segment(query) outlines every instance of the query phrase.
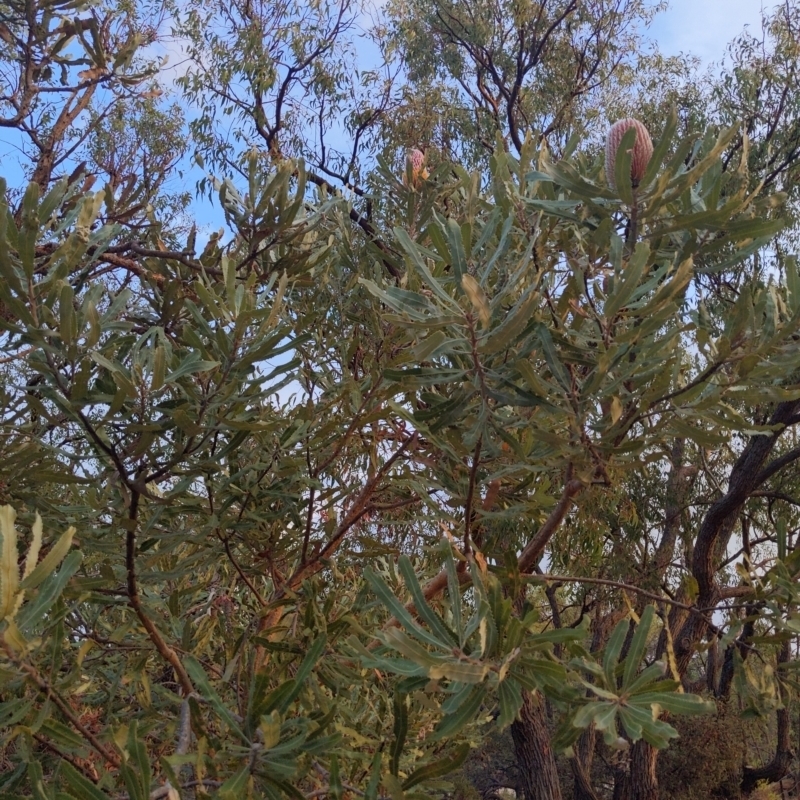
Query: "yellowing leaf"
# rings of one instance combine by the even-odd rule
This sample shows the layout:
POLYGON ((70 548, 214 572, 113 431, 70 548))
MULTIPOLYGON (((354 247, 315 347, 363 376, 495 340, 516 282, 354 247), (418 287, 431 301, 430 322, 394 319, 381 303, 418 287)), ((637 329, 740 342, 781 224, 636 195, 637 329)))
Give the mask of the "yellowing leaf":
POLYGON ((491 315, 489 305, 486 296, 477 281, 469 274, 462 275, 462 286, 473 307, 478 314, 482 325, 485 328, 489 327, 491 315))
POLYGON ((26 557, 23 573, 23 579, 27 578, 31 573, 37 564, 42 541, 42 537, 43 527, 41 518, 37 511, 34 523, 31 530, 32 534, 32 541, 26 557))
POLYGON ((622 404, 618 396, 613 396, 610 403, 609 412, 614 425, 620 418, 622 414, 622 404))
POLYGON ((54 571, 66 555, 70 548, 75 531, 74 527, 70 526, 51 548, 42 560, 22 582, 22 588, 25 589, 35 588, 37 586, 54 571))
POLYGON ((0 551, 0 619, 3 619, 14 610, 19 582, 19 575, 17 561, 17 536, 14 524, 16 517, 16 513, 10 505, 0 506, 0 536, 2 536, 2 547, 0 551))

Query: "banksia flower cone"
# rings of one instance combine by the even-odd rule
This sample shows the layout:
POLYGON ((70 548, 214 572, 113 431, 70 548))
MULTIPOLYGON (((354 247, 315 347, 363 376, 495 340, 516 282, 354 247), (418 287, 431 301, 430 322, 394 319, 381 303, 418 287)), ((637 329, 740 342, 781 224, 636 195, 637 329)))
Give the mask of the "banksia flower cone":
MULTIPOLYGON (((420 182, 428 177, 428 172, 424 165, 425 161, 424 153, 419 148, 414 148, 407 154, 407 160, 411 170, 411 187, 416 188, 420 182)), ((404 181, 405 183, 405 174, 404 181)))
POLYGON ((631 180, 634 187, 638 185, 644 176, 653 151, 653 144, 649 133, 646 127, 636 119, 629 118, 615 122, 609 130, 606 141, 605 156, 605 169, 607 181, 613 188, 615 184, 615 168, 617 152, 621 141, 626 132, 631 128, 636 128, 636 137, 631 160, 631 180))

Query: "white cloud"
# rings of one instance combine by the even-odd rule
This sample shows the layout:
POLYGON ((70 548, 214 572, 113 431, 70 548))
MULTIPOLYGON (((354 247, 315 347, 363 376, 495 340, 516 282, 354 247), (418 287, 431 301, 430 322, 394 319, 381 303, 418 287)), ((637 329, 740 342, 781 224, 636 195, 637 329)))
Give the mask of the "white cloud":
MULTIPOLYGON (((661 51, 667 55, 677 55, 681 53, 690 53, 699 57, 704 64, 721 61, 729 42, 742 32, 746 25, 752 34, 761 35, 762 3, 758 0, 671 0, 669 9, 657 17, 649 31, 650 36, 657 42, 661 51)), ((770 11, 774 2, 764 2, 763 8, 770 11)))

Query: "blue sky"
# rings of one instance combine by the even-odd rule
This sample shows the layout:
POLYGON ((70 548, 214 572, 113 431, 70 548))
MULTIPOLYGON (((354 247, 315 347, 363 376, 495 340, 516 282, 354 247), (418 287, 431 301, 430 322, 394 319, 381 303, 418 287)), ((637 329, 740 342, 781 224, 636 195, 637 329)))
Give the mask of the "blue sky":
MULTIPOLYGON (((751 33, 760 34, 762 3, 758 0, 671 0, 669 10, 660 14, 648 32, 666 55, 677 55, 681 53, 690 53, 699 57, 704 65, 722 60, 727 44, 748 25, 751 33)), ((773 1, 763 4, 768 11, 777 4, 773 1)))

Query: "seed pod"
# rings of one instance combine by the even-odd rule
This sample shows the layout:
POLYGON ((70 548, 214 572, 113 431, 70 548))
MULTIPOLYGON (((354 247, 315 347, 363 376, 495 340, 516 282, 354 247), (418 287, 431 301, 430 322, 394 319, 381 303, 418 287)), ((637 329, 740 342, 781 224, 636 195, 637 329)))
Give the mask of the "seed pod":
POLYGON ((608 183, 613 188, 615 184, 615 167, 617 152, 621 141, 626 132, 631 128, 636 128, 636 137, 631 160, 631 182, 634 187, 638 186, 644 175, 653 152, 653 144, 649 133, 646 127, 636 119, 629 118, 615 122, 609 130, 606 141, 605 158, 605 170, 608 183))

